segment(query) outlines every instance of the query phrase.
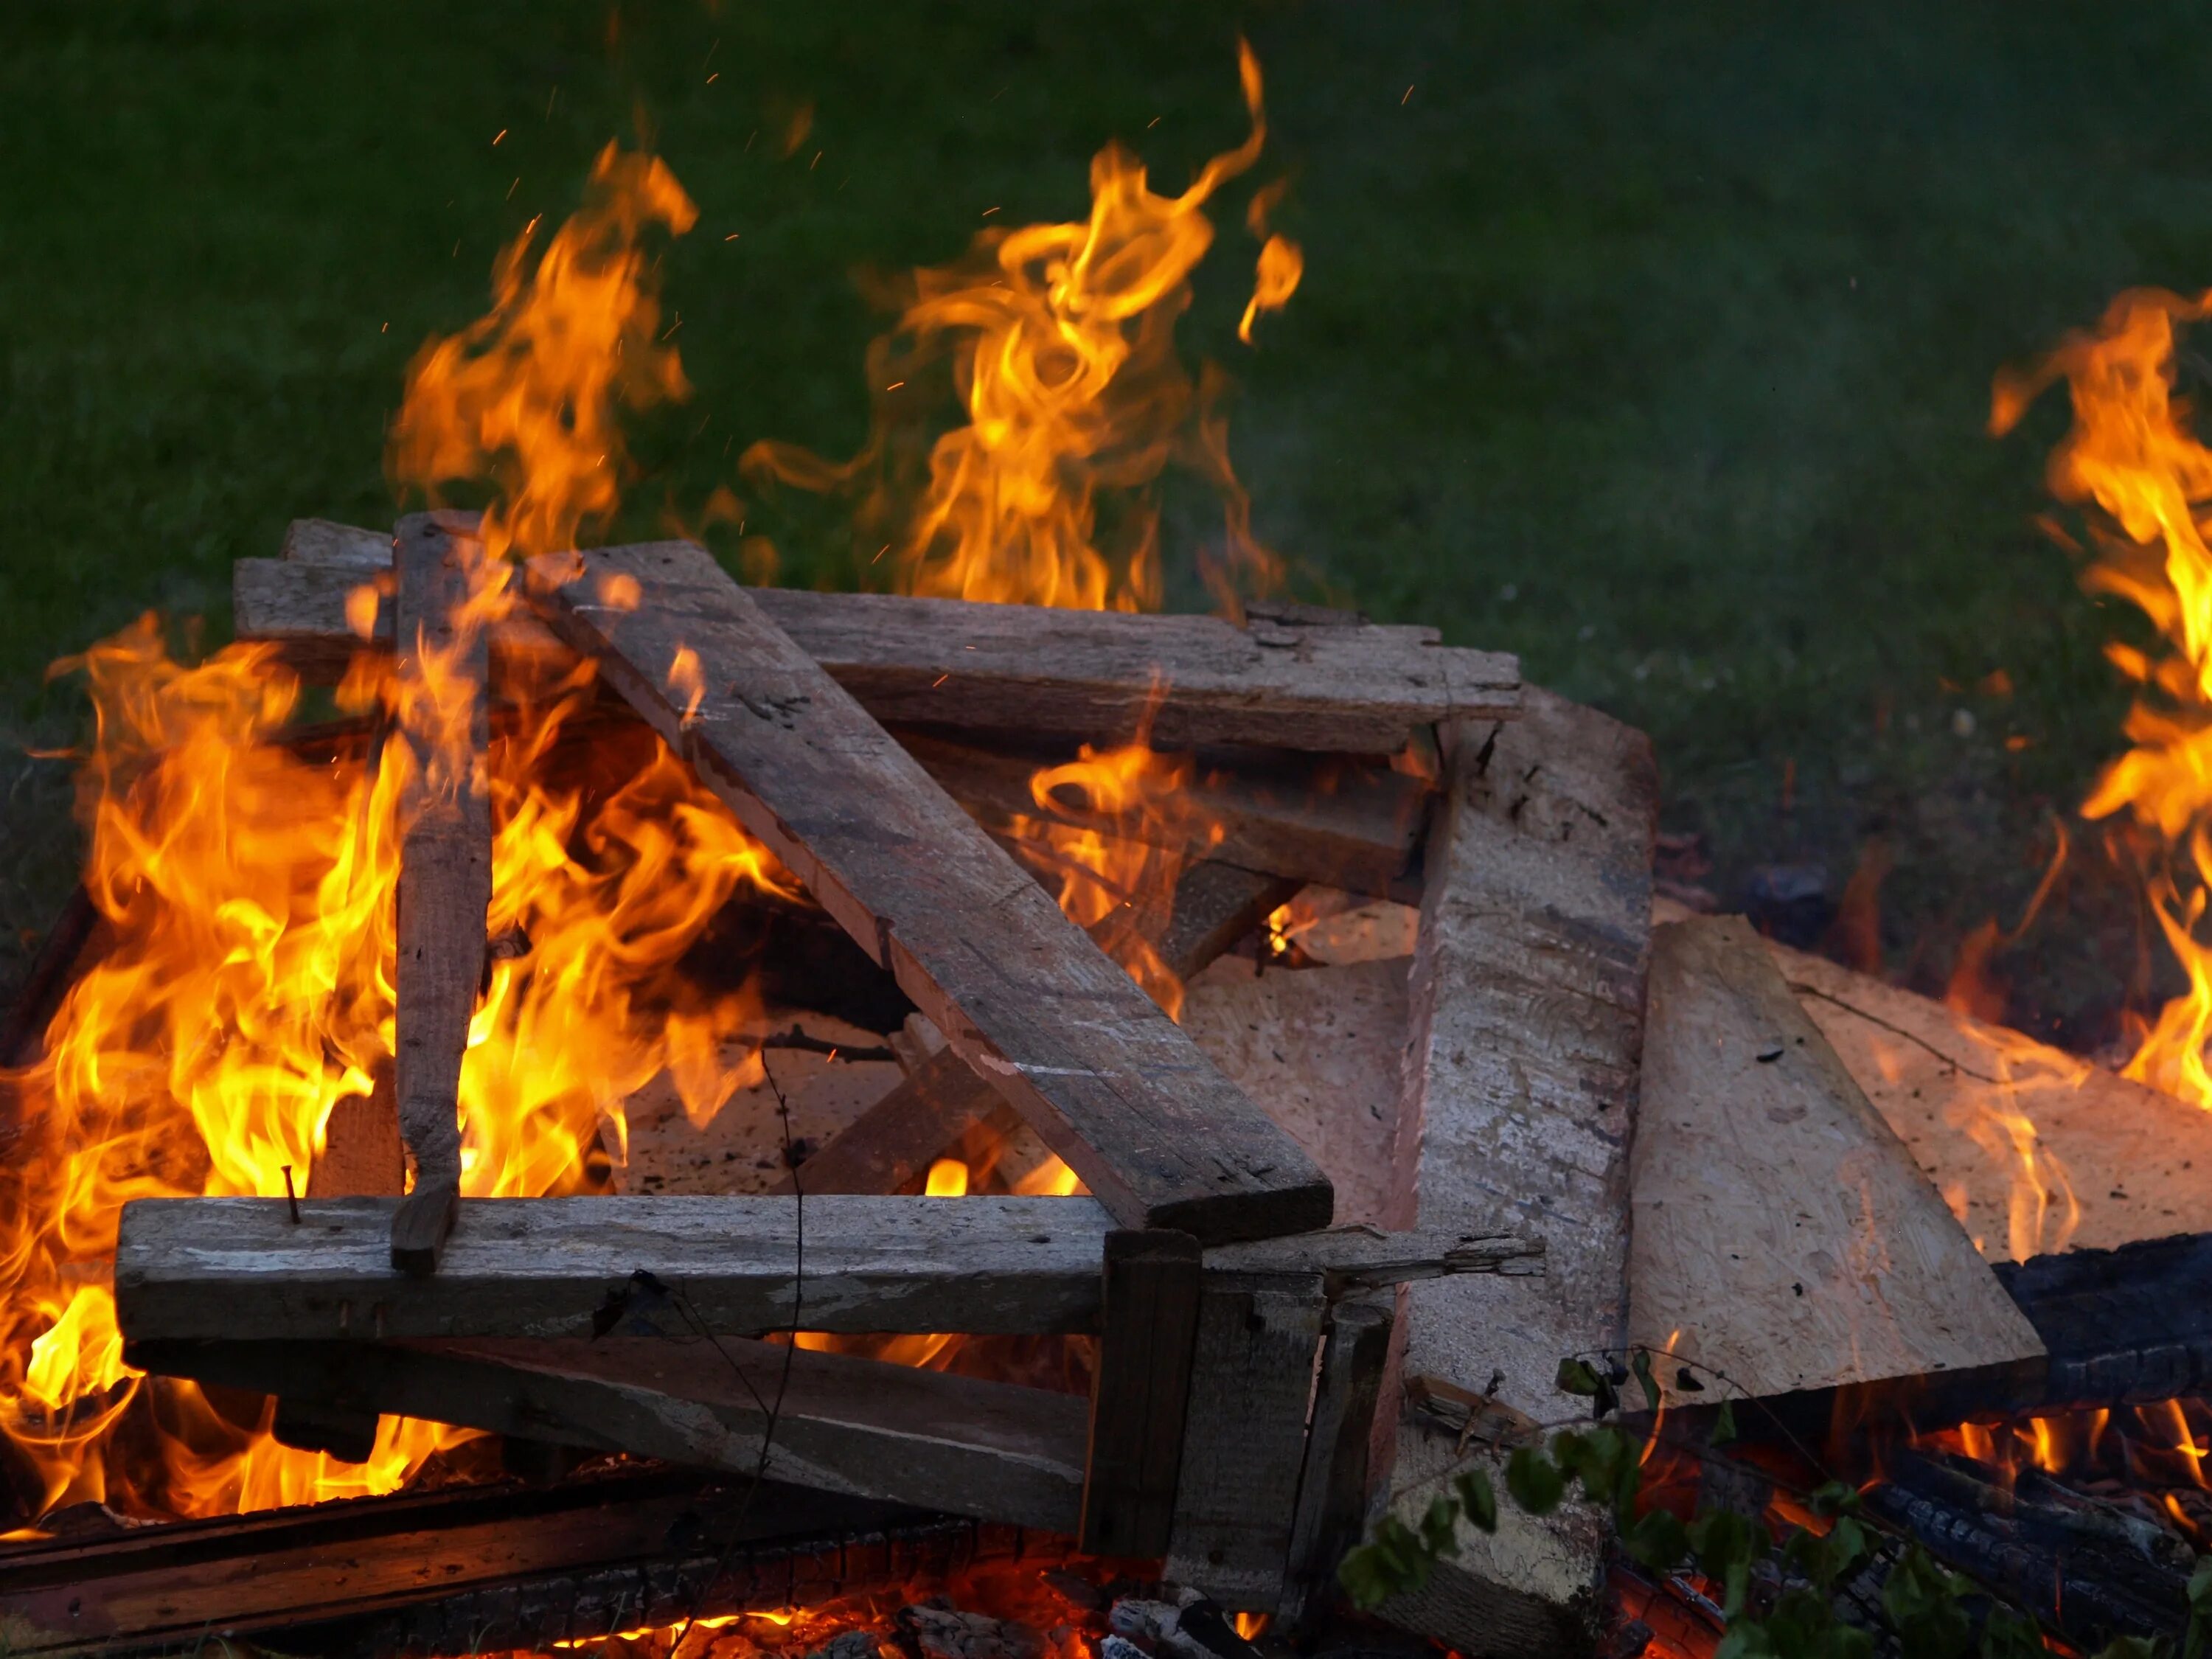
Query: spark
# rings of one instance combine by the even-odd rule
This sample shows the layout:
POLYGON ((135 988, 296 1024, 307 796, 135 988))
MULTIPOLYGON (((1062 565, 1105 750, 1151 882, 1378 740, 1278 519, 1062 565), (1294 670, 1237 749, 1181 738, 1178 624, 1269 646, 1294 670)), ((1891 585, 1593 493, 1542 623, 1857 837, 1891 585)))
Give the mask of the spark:
POLYGON ((949 672, 939 676, 936 680, 933 682, 930 689, 933 690, 941 685, 951 678, 949 672))
POLYGON ((495 137, 491 142, 493 146, 496 147, 507 135, 508 129, 502 128, 495 137))
POLYGON ((889 384, 884 389, 887 392, 900 389, 907 384, 906 380, 901 380, 889 384))
POLYGON ((1401 107, 1407 105, 1409 101, 1415 87, 1410 83, 1401 100, 1401 107))

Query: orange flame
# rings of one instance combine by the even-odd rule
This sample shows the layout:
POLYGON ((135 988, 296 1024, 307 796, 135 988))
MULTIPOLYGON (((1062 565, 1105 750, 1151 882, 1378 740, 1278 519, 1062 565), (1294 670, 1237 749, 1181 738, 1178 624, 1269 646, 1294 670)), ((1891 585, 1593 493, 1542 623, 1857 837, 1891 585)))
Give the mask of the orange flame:
MULTIPOLYGON (((171 660, 151 617, 58 668, 84 676, 97 723, 79 786, 91 843, 84 881, 110 940, 54 1016, 41 1060, 11 1078, 22 1124, 0 1182, 0 1427, 40 1476, 41 1509, 92 1498, 151 1513, 208 1513, 390 1489, 468 1431, 386 1419, 370 1462, 355 1468, 277 1446, 265 1425, 227 1419, 190 1384, 148 1382, 124 1364, 108 1279, 118 1212, 134 1197, 283 1194, 283 1168, 311 1169, 336 1106, 368 1093, 392 1053, 396 807, 412 760, 406 745, 312 763, 272 742, 296 709, 298 686, 266 647, 232 647, 195 668, 171 660)), ((588 670, 555 685, 516 688, 518 717, 481 757, 465 742, 466 679, 433 653, 403 682, 387 659, 358 657, 338 701, 423 734, 435 790, 481 780, 493 806, 492 932, 528 942, 495 963, 473 1020, 461 1084, 464 1191, 482 1197, 579 1191, 595 1140, 623 1136, 622 1101, 665 1069, 694 1116, 709 1115, 744 1080, 719 1062, 716 1041, 752 1013, 743 994, 707 994, 676 973, 677 960, 740 884, 797 896, 798 885, 655 738, 595 747, 592 782, 547 783, 552 752, 591 695, 588 670)), ((501 258, 494 315, 418 356, 391 452, 399 474, 426 483, 488 471, 502 489, 484 520, 487 554, 555 546, 611 510, 622 450, 611 422, 615 401, 680 392, 681 368, 651 338, 656 316, 634 239, 648 222, 682 228, 691 210, 664 167, 609 150, 594 170, 594 200, 554 238, 533 276, 521 270, 527 234, 501 258)), ((462 631, 487 623, 505 566, 487 556, 462 631)))
POLYGON ((2049 485, 2063 501, 2095 503, 2118 529, 2095 532, 2099 556, 2084 574, 2085 586, 2135 604, 2164 635, 2168 653, 2156 661, 2122 647, 2107 654, 2143 687, 2124 728, 2133 746, 2101 776, 2081 810, 2091 818, 2125 812, 2160 841, 2166 854, 2148 876, 2152 904, 2165 938, 2187 974, 2190 988, 2163 1008, 2126 1070, 2130 1076, 2212 1109, 2212 1078, 2204 1051, 2212 1034, 2212 952, 2199 937, 2212 871, 2212 551, 2198 504, 2212 500, 2212 454, 2190 430, 2191 406, 2175 392, 2175 324, 2197 321, 2212 310, 2212 295, 2193 300, 2147 289, 2120 295, 2094 331, 2076 333, 2029 372, 1999 375, 1993 395, 1992 431, 2008 432, 2046 386, 2062 378, 2069 385, 2075 424, 2050 460, 2049 485))
MULTIPOLYGON (((787 444, 756 444, 740 463, 747 474, 819 491, 866 491, 857 528, 866 549, 897 550, 894 575, 902 592, 1083 609, 1156 610, 1160 601, 1158 483, 1170 461, 1193 468, 1227 503, 1226 556, 1207 575, 1233 609, 1235 584, 1273 582, 1277 563, 1249 535, 1248 504, 1231 468, 1218 416, 1219 378, 1207 373, 1195 386, 1174 349, 1174 325, 1190 303, 1189 277, 1213 240, 1206 204, 1258 160, 1266 135, 1259 64, 1240 41, 1240 76, 1252 126, 1243 143, 1212 159, 1180 196, 1154 193, 1142 162, 1115 143, 1093 158, 1088 220, 984 232, 964 262, 917 272, 896 328, 869 349, 877 419, 867 447, 841 465, 787 444), (939 436, 923 459, 908 429, 917 402, 897 392, 921 383, 947 357, 968 423, 939 436)), ((1244 321, 1288 300, 1302 266, 1296 246, 1275 236, 1262 248, 1254 303, 1244 321)))

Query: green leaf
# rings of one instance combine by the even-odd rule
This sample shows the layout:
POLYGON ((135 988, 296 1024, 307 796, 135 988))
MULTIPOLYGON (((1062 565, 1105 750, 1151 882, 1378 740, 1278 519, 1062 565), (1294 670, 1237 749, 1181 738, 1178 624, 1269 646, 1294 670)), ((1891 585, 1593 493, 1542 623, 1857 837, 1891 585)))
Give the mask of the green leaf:
POLYGON ((2098 1650, 2095 1659, 2168 1659, 2172 1650, 2162 1638, 2148 1638, 2130 1636, 2116 1638, 2104 1648, 2098 1650))
POLYGON ((1445 1558, 1457 1554, 1456 1522, 1460 1511, 1459 1503, 1450 1498, 1440 1495, 1432 1499, 1422 1518, 1419 1529, 1420 1543, 1431 1558, 1445 1558))
POLYGON ((2048 1650, 2035 1622, 1999 1605, 1991 1607, 1983 1630, 1979 1650, 1980 1659, 2046 1659, 2048 1650))
POLYGON ((1687 1530, 1671 1512, 1656 1508, 1637 1520, 1621 1534, 1622 1545, 1630 1558, 1648 1569, 1661 1572, 1670 1569, 1681 1561, 1690 1548, 1687 1530))
POLYGON ((1508 1460, 1505 1476, 1507 1489, 1516 1505, 1531 1516, 1546 1516, 1557 1507, 1565 1492, 1565 1478, 1559 1468, 1534 1447, 1517 1448, 1508 1460))
POLYGON ((1731 1400, 1723 1400, 1716 1416, 1712 1429, 1708 1437, 1708 1445, 1714 1447, 1723 1446, 1735 1441, 1738 1432, 1731 1400))
POLYGON ((1644 1392, 1647 1410, 1655 1413, 1659 1411, 1662 1401, 1662 1392, 1654 1375, 1651 1358, 1648 1350, 1638 1349, 1632 1359, 1632 1369, 1644 1392))
POLYGON ((1921 1545, 1909 1544, 1889 1574, 1882 1593, 1882 1604, 1906 1651, 1916 1659, 1959 1659, 1966 1653, 1971 1639, 1970 1621, 1960 1601, 1964 1582, 1942 1569, 1921 1545))
POLYGON ((1732 1510, 1714 1508, 1697 1515, 1687 1529, 1688 1540, 1702 1570, 1710 1578, 1723 1579, 1730 1567, 1740 1562, 1748 1563, 1766 1554, 1769 1546, 1763 1531, 1745 1516, 1732 1510))
POLYGON ((1832 1480, 1816 1488, 1808 1495, 1808 1506, 1818 1516, 1856 1515, 1861 1508, 1861 1494, 1856 1486, 1846 1481, 1832 1480))
POLYGON ((1555 1381, 1558 1388, 1563 1392, 1583 1397, 1595 1397, 1599 1390, 1601 1379, 1594 1368, 1581 1359, 1570 1357, 1560 1359, 1555 1381))
POLYGON ((1486 1534, 1495 1532, 1497 1525, 1497 1501, 1493 1487, 1486 1472, 1480 1468, 1463 1472, 1456 1477, 1453 1484, 1463 1512, 1469 1523, 1486 1534))

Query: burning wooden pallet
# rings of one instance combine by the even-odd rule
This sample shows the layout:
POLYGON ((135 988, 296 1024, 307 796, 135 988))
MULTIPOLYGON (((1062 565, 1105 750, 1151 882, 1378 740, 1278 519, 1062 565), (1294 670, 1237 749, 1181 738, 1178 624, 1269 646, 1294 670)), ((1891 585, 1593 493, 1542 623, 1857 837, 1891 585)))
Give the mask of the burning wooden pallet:
POLYGON ((162 1372, 278 1394, 305 1439, 331 1448, 383 1411, 752 1473, 1062 1532, 1098 1553, 1165 1556, 1172 1576, 1234 1607, 1271 1610, 1362 1522, 1367 1431, 1385 1360, 1389 1315, 1363 1298, 1427 1275, 1531 1272, 1539 1248, 1481 1224, 1331 1231, 1331 1184, 1297 1142, 1233 1086, 981 826, 1012 817, 1033 766, 997 730, 1237 747, 1203 787, 1206 841, 1153 946, 1178 977, 1196 971, 1308 879, 1378 895, 1414 891, 1429 786, 1387 763, 1438 723, 1510 716, 1520 693, 1511 659, 1438 647, 1431 635, 1285 606, 1239 629, 1217 621, 743 591, 688 544, 607 550, 533 567, 528 613, 466 627, 469 520, 423 514, 388 538, 312 523, 294 527, 286 560, 240 565, 240 634, 276 639, 305 672, 325 674, 360 643, 391 640, 461 763, 410 734, 400 902, 397 1069, 373 1167, 414 1170, 404 1197, 345 1197, 318 1170, 307 1200, 185 1200, 132 1206, 118 1254, 118 1310, 136 1362, 162 1372), (489 832, 478 756, 501 680, 586 659, 914 1000, 945 1046, 799 1171, 803 1197, 459 1200, 459 1066, 484 959, 489 832), (1091 1399, 758 1342, 793 1328, 836 1333, 1093 1334, 1098 1344, 1091 1399), (1089 1197, 937 1200, 897 1194, 916 1164, 999 1114, 1030 1126, 1081 1178, 1089 1197), (904 746, 877 716, 932 726, 904 746), (677 1343, 714 1334, 714 1367, 677 1343))
MULTIPOLYGON (((2107 1280, 2094 1263, 1998 1279, 1939 1193, 1978 1154, 1915 1139, 1859 1033, 1951 1017, 1862 1001, 1900 994, 1771 951, 1736 923, 1679 916, 1654 932, 1650 869, 1656 779, 1642 736, 1423 634, 1285 607, 1249 624, 737 589, 698 549, 669 542, 539 563, 528 604, 467 641, 474 696, 442 717, 480 749, 503 682, 597 665, 619 723, 641 720, 684 758, 927 1016, 900 1084, 845 1120, 777 1193, 489 1201, 459 1199, 454 1088, 483 957, 481 806, 465 768, 412 808, 401 890, 398 1074, 332 1132, 306 1200, 196 1200, 131 1206, 117 1261, 118 1309, 135 1364, 283 1398, 278 1428, 302 1443, 356 1449, 380 1413, 793 1482, 848 1502, 900 1501, 1145 1557, 1232 1609, 1303 1611, 1380 1501, 1418 1516, 1437 1477, 1583 1408, 1558 1386, 1559 1358, 1647 1347, 1723 1373, 1782 1415, 1872 1409, 1899 1384, 1970 1415, 2194 1378, 2154 1328, 2087 1331, 2076 1305, 2107 1280), (1357 1126, 1295 1105, 1296 1068, 1248 1058, 1233 1085, 1100 948, 1135 935, 1177 981, 1190 980, 1308 882, 1366 900, 1412 957, 1274 978, 1312 984, 1269 1017, 1307 1023, 1370 981, 1384 1079, 1357 1126), (1173 844, 1174 899, 1080 933, 1003 847, 1034 817, 1173 844), (830 1334, 1084 1334, 1099 1344, 1090 1396, 787 1346, 793 1328, 830 1334), (1146 733, 1211 753, 1188 819, 1116 820, 1030 785, 1064 740, 1146 733), (923 1172, 962 1138, 1036 1135, 1083 1178, 1079 1197, 920 1197, 923 1172), (1328 1226, 1349 1190, 1359 1226, 1328 1226)), ((240 562, 239 627, 325 678, 362 647, 437 660, 465 520, 422 518, 386 536, 303 523, 281 560, 240 562)), ((1572 1504, 1476 1535, 1390 1616, 1472 1653, 1552 1653, 1588 1645, 1603 1619, 1607 1517, 1572 1504)), ((1663 1358, 1658 1373, 1680 1423, 1711 1407, 1663 1358)))

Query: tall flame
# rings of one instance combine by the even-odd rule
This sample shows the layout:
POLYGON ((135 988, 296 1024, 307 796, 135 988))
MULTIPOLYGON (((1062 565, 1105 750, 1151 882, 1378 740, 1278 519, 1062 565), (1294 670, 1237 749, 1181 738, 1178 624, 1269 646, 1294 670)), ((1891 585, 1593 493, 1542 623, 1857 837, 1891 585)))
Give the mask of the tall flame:
POLYGON ((2092 818, 2126 813, 2165 849, 2148 875, 2152 905, 2166 939, 2188 976, 2189 989, 2164 1006, 2127 1067, 2128 1075, 2212 1109, 2212 1075, 2204 1054, 2212 1033, 2212 949, 2201 936, 2208 893, 2212 891, 2212 554, 2203 504, 2212 501, 2212 454, 2191 430, 2189 402, 2175 393, 2175 325, 2202 319, 2212 308, 2212 293, 2193 300, 2146 289, 2120 295, 2094 330, 2075 334, 2033 369, 1998 376, 1993 397, 1992 431, 2008 432, 2042 390, 2062 378, 2069 386, 2075 424, 2050 460, 2049 485, 2062 501, 2095 503, 2118 530, 2096 532, 2097 557, 2084 574, 2085 585, 2135 604, 2165 637, 2166 653, 2155 660, 2121 643, 2108 647, 2108 657, 2142 688, 2124 728, 2132 746, 2102 775, 2082 809, 2092 818))
MULTIPOLYGON (((369 1092, 392 1052, 396 808, 408 763, 398 749, 310 761, 275 742, 298 706, 298 684, 265 647, 232 647, 194 668, 171 660, 151 617, 60 667, 84 677, 97 722, 79 791, 91 842, 85 882, 110 940, 52 1020, 42 1060, 10 1079, 21 1123, 0 1179, 0 1427, 37 1476, 39 1510, 89 1498, 155 1513, 204 1513, 389 1489, 465 1431, 386 1419, 370 1462, 351 1467, 277 1446, 261 1421, 228 1419, 191 1384, 149 1382, 124 1365, 107 1275, 119 1207, 134 1197, 283 1194, 285 1166, 306 1176, 339 1103, 369 1092)), ((797 884, 656 738, 593 744, 591 776, 554 785, 556 749, 590 699, 589 671, 518 692, 523 704, 479 762, 453 732, 461 684, 436 659, 403 685, 388 662, 361 656, 339 695, 342 706, 429 734, 430 766, 481 766, 495 830, 490 930, 528 943, 495 962, 473 1021, 461 1088, 465 1193, 509 1197, 580 1190, 602 1127, 619 1137, 623 1099, 667 1069, 695 1115, 712 1114, 740 1082, 715 1060, 716 1041, 751 1013, 744 994, 702 992, 677 972, 678 960, 741 884, 797 895, 797 884)), ((651 339, 656 312, 636 239, 650 223, 681 229, 691 210, 665 167, 609 150, 593 173, 592 198, 526 272, 528 232, 501 258, 493 315, 418 356, 392 448, 395 471, 422 483, 487 472, 498 482, 465 631, 489 623, 508 552, 559 546, 611 511, 621 456, 615 404, 682 391, 680 366, 651 339)))
MULTIPOLYGON (((1209 371, 1194 384, 1174 349, 1175 324, 1192 301, 1188 279, 1213 240, 1207 202, 1258 160, 1266 136, 1259 64, 1240 40, 1240 73, 1251 127, 1243 143, 1212 158, 1181 195, 1155 193, 1143 163, 1116 143, 1093 158, 1088 219, 983 233, 965 260, 917 272, 897 325, 868 352, 875 419, 868 446, 842 465, 787 444, 757 443, 742 459, 748 477, 864 496, 857 518, 860 541, 896 558, 890 574, 902 592, 1085 609, 1155 610, 1161 601, 1158 484, 1170 461, 1189 467, 1219 492, 1228 510, 1224 554, 1206 572, 1221 599, 1234 607, 1236 585, 1273 582, 1276 561, 1250 535, 1248 502, 1230 465, 1218 406, 1222 380, 1209 371), (910 431, 917 386, 947 360, 968 422, 939 436, 923 459, 910 431)), ((1253 316, 1286 301, 1303 269, 1296 246, 1278 235, 1262 247, 1255 298, 1241 328, 1248 341, 1253 316)))

